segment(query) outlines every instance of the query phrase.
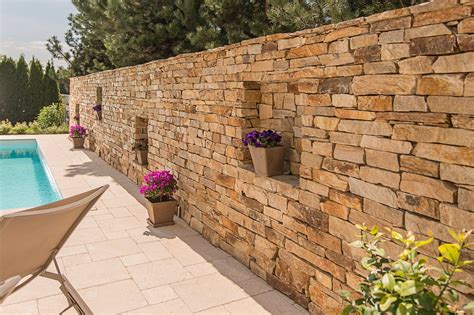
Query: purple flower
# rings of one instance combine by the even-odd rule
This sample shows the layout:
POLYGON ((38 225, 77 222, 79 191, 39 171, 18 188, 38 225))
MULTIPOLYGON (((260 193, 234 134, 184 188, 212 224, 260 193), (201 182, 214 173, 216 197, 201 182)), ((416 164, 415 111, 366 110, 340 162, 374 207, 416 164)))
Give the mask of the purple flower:
POLYGON ((70 133, 69 131, 70 137, 76 138, 77 137, 83 137, 87 135, 87 129, 84 127, 78 124, 76 125, 74 125, 70 126, 70 133))
POLYGON ((261 132, 256 131, 252 131, 246 134, 242 140, 243 144, 246 146, 251 145, 255 147, 261 147, 268 148, 277 146, 281 143, 282 137, 278 132, 271 130, 265 130, 261 132))
POLYGON ((177 182, 173 175, 169 171, 163 170, 148 172, 144 177, 145 184, 140 187, 139 191, 148 199, 153 202, 169 200, 176 191, 177 189, 177 182))

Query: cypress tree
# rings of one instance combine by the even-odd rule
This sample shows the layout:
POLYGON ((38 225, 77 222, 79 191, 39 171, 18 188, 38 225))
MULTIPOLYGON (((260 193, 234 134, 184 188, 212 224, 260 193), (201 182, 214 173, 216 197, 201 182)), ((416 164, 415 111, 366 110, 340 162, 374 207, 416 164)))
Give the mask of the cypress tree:
POLYGON ((18 112, 17 108, 16 85, 16 66, 14 60, 11 58, 3 57, 0 63, 0 120, 8 119, 15 123, 18 119, 17 112, 18 112))
POLYGON ((45 73, 43 79, 43 99, 41 107, 54 103, 58 102, 60 98, 58 84, 56 79, 56 75, 54 67, 51 62, 48 61, 45 69, 45 73))
POLYGON ((30 105, 26 110, 25 115, 25 120, 30 121, 34 120, 37 116, 40 110, 43 106, 48 104, 44 104, 43 89, 43 72, 42 67, 39 61, 33 58, 30 63, 30 75, 28 85, 28 92, 31 100, 30 105))
POLYGON ((16 105, 17 121, 27 121, 27 117, 24 115, 27 111, 30 105, 31 99, 30 101, 28 86, 29 73, 28 72, 28 65, 25 60, 23 54, 19 59, 16 66, 16 92, 15 90, 16 98, 16 105))

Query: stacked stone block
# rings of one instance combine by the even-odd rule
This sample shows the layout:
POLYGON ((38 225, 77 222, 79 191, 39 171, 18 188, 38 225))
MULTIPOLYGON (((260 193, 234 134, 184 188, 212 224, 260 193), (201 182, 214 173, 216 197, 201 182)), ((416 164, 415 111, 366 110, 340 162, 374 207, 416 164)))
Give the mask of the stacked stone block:
MULTIPOLYGON (((81 123, 91 130, 90 145, 102 158, 138 183, 147 169, 168 168, 177 174, 180 189, 178 194, 182 218, 208 240, 231 254, 261 277, 315 314, 337 313, 343 304, 337 292, 342 289, 353 291, 365 273, 358 264, 362 254, 348 245, 358 235, 354 224, 380 225, 427 236, 431 230, 437 238, 433 246, 423 252, 433 262, 437 245, 450 239, 447 228, 474 228, 474 2, 470 0, 441 0, 291 34, 275 34, 220 48, 71 79, 71 105, 79 108, 81 123), (276 178, 258 177, 249 166, 249 153, 240 140, 244 133, 256 128, 273 128, 281 131, 288 150, 287 175, 276 178), (137 117, 148 119, 149 164, 146 168, 134 162, 132 147, 136 133, 137 117), (97 86, 103 89, 103 121, 96 121, 92 110, 97 86)), ((388 243, 386 249, 393 257, 399 248, 396 244, 388 243)), ((469 298, 473 290, 461 289, 462 299, 469 298)), ((473 282, 473 271, 469 270, 464 279, 473 282)))

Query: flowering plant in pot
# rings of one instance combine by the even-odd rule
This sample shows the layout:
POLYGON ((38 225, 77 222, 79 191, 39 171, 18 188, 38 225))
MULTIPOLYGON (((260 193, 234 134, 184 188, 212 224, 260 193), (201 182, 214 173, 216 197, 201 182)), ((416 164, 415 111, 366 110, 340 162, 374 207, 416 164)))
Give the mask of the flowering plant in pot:
POLYGON ((70 130, 69 135, 73 142, 73 148, 77 149, 78 148, 83 148, 85 136, 87 136, 87 129, 84 127, 78 124, 70 126, 70 130))
POLYGON ((95 113, 96 113, 96 117, 98 120, 102 120, 102 105, 100 104, 96 104, 92 107, 95 113))
POLYGON ((136 151, 136 156, 138 164, 142 165, 146 165, 148 163, 147 159, 148 153, 148 145, 146 141, 146 139, 141 139, 136 141, 132 149, 136 151))
POLYGON ((140 193, 143 194, 146 200, 146 206, 149 216, 148 223, 155 227, 170 225, 174 224, 173 217, 176 212, 177 207, 177 203, 173 196, 177 188, 177 182, 173 175, 169 171, 163 170, 148 172, 144 177, 144 184, 140 188, 140 193))
POLYGON ((253 131, 246 134, 242 140, 244 145, 249 147, 250 152, 255 171, 258 175, 267 176, 271 176, 282 175, 284 170, 285 147, 281 145, 282 136, 278 132, 271 130, 265 130, 261 132, 253 131))

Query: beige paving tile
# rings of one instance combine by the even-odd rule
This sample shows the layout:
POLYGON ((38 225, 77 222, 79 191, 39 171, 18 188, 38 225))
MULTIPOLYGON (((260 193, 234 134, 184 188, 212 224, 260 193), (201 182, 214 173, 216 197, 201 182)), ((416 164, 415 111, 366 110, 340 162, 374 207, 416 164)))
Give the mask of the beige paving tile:
POLYGON ((211 263, 205 262, 204 263, 194 264, 195 265, 186 266, 185 269, 191 273, 194 277, 199 277, 215 273, 218 273, 218 271, 211 263))
POLYGON ((61 260, 64 267, 67 267, 79 264, 91 262, 92 261, 90 255, 86 253, 85 254, 81 254, 63 257, 61 260))
POLYGON ((117 257, 112 259, 98 261, 67 267, 66 266, 66 271, 70 281, 76 289, 85 288, 89 287, 113 282, 129 278, 130 276, 120 260, 117 257))
POLYGON ((98 226, 96 222, 93 217, 89 216, 86 216, 80 223, 77 227, 76 229, 78 230, 83 229, 93 228, 97 228, 98 226))
MULTIPOLYGON (((38 306, 39 314, 44 315, 49 314, 58 314, 62 311, 68 306, 68 302, 63 294, 51 296, 50 297, 42 298, 37 300, 38 306)), ((71 308, 66 311, 63 315, 77 315, 77 312, 71 308)))
POLYGON ((142 253, 138 253, 140 254, 136 254, 125 256, 121 256, 120 258, 122 262, 126 267, 138 264, 144 263, 149 261, 147 257, 142 253))
POLYGON ((237 285, 220 274, 213 274, 206 276, 192 279, 172 284, 171 286, 178 295, 190 308, 194 312, 196 312, 244 298, 249 296, 237 285))
POLYGON ((62 292, 59 289, 59 283, 55 281, 46 278, 40 277, 36 277, 33 281, 23 288, 14 293, 7 298, 3 305, 15 304, 21 302, 29 301, 48 296, 55 295, 62 292))
POLYGON ((140 249, 134 241, 128 238, 122 238, 120 239, 116 239, 99 242, 88 244, 86 246, 93 261, 102 260, 122 256, 124 256, 141 253, 140 249))
POLYGON ((302 314, 301 310, 293 305, 293 301, 288 298, 280 293, 276 291, 272 291, 251 297, 269 312, 275 314, 275 313, 293 315, 298 314, 302 314))
POLYGON ((34 315, 38 314, 37 302, 34 300, 30 300, 32 301, 21 302, 21 303, 3 306, 0 306, 0 314, 5 315, 21 314, 22 315, 34 315))
POLYGON ((141 290, 173 283, 188 279, 189 279, 193 276, 184 269, 182 265, 174 258, 171 258, 127 267, 130 274, 141 290))
POLYGON ((203 257, 187 244, 180 238, 175 237, 175 238, 166 239, 162 239, 161 242, 166 249, 184 266, 187 266, 200 263, 207 262, 203 257))
POLYGON ((181 299, 175 299, 169 301, 138 309, 125 313, 126 314, 147 314, 164 315, 179 314, 183 315, 188 314, 192 314, 191 310, 187 306, 181 299))
POLYGON ((85 253, 87 253, 87 249, 86 249, 85 245, 75 245, 71 246, 66 246, 62 247, 56 257, 63 257, 67 256, 80 254, 85 253))
POLYGON ((162 239, 152 234, 148 228, 144 227, 134 229, 130 230, 127 231, 131 238, 137 243, 155 242, 156 241, 160 240, 162 239))
POLYGON ((107 239, 106 237, 100 228, 88 228, 90 229, 86 229, 76 230, 74 231, 71 236, 66 243, 67 246, 79 245, 91 243, 105 240, 107 239))
POLYGON ((225 315, 232 314, 223 306, 217 306, 209 309, 205 310, 195 313, 197 315, 197 314, 202 315, 225 315))
POLYGON ((99 314, 115 314, 143 307, 147 305, 145 298, 132 280, 131 279, 93 287, 79 291, 80 294, 94 313, 99 314))
POLYGON ((116 231, 112 232, 104 232, 105 235, 107 239, 112 240, 124 238, 129 238, 129 233, 128 235, 127 231, 116 231))
POLYGON ((249 279, 238 283, 238 284, 248 295, 252 296, 263 293, 268 292, 273 290, 273 288, 263 280, 260 278, 256 277, 256 278, 249 279))
POLYGON ((241 300, 235 301, 224 305, 224 308, 230 312, 232 314, 273 314, 273 313, 265 309, 265 308, 252 298, 247 298, 241 300))
POLYGON ((118 197, 120 198, 108 199, 103 200, 104 204, 108 207, 110 208, 114 207, 118 207, 132 205, 138 205, 139 203, 137 200, 131 197, 127 198, 122 197, 118 197))
POLYGON ((150 261, 157 260, 159 260, 173 257, 170 253, 161 243, 162 242, 154 241, 156 242, 151 242, 143 243, 138 245, 145 255, 150 261))
POLYGON ((98 223, 101 229, 105 232, 114 232, 126 230, 130 230, 138 228, 144 226, 144 222, 140 221, 136 218, 132 216, 129 217, 117 218, 115 218, 106 220, 102 220, 98 221, 98 223))
POLYGON ((131 216, 132 216, 132 213, 126 208, 128 207, 115 207, 113 208, 109 208, 110 213, 116 218, 131 216))
POLYGON ((231 280, 238 283, 245 280, 251 279, 257 277, 251 271, 242 264, 232 257, 227 258, 213 261, 212 263, 214 267, 218 270, 218 272, 231 280))
POLYGON ((171 300, 178 298, 178 296, 174 291, 169 285, 164 285, 166 286, 162 286, 145 290, 143 291, 142 292, 145 297, 147 301, 150 305, 161 303, 166 301, 171 300))

